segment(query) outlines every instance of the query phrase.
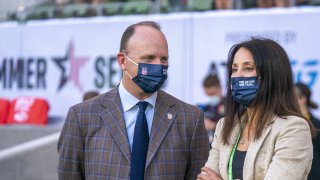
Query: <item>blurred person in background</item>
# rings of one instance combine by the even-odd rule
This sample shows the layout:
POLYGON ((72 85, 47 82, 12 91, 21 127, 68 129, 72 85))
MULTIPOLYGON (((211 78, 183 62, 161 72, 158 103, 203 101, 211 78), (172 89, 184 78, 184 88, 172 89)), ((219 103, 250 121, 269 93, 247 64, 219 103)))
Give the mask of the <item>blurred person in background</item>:
POLYGON ((257 2, 257 8, 269 8, 274 6, 273 0, 257 0, 256 4, 257 2))
POLYGON ((66 4, 72 2, 72 0, 55 0, 55 2, 57 5, 62 4, 66 4))
POLYGON ((183 11, 184 7, 185 8, 188 1, 186 0, 168 0, 168 1, 170 5, 170 9, 171 7, 172 11, 183 11))
POLYGON ((67 4, 71 1, 69 0, 57 0, 55 1, 56 5, 54 9, 54 12, 53 13, 55 17, 63 17, 63 10, 66 4, 67 4))
POLYGON ((274 6, 277 7, 288 7, 292 4, 291 3, 290 4, 291 0, 274 0, 274 6))
POLYGON ((154 179, 195 179, 207 159, 209 150, 208 139, 203 120, 203 113, 196 107, 185 103, 159 89, 166 80, 169 61, 168 46, 167 41, 158 24, 150 21, 145 21, 129 26, 122 35, 119 52, 117 56, 118 63, 123 73, 123 77, 119 85, 108 92, 74 106, 70 108, 58 142, 58 151, 59 155, 58 172, 59 180, 86 179, 129 179, 133 180, 154 179))
POLYGON ((227 65, 229 85, 227 89, 225 109, 225 117, 218 122, 212 146, 207 163, 198 176, 198 179, 240 179, 251 180, 262 179, 269 180, 278 179, 303 180, 307 179, 311 167, 312 159, 312 148, 311 134, 312 126, 301 114, 294 90, 293 77, 290 62, 288 56, 282 47, 274 41, 267 39, 254 39, 234 45, 230 50, 227 65))
POLYGON ((311 3, 309 2, 313 0, 296 0, 295 4, 298 6, 308 5, 311 3))
MULTIPOLYGON (((317 109, 318 105, 314 102, 311 99, 311 92, 308 86, 302 83, 296 83, 295 86, 295 91, 302 114, 307 118, 307 120, 311 121, 315 128, 319 130, 320 128, 320 121, 310 112, 310 108, 313 109, 317 109)), ((313 146, 313 159, 310 174, 309 172, 308 180, 318 180, 320 177, 320 137, 318 131, 317 134, 312 140, 313 146)))
POLYGON ((232 9, 233 7, 233 1, 231 0, 215 0, 214 3, 215 9, 217 10, 228 9, 232 9))
POLYGON ((76 4, 89 3, 94 0, 72 0, 72 3, 76 4))
POLYGON ((290 1, 292 0, 257 0, 257 7, 260 8, 264 8, 279 7, 289 7, 290 5, 290 1))
POLYGON ((86 92, 83 96, 83 101, 85 101, 94 97, 98 96, 100 94, 98 92, 94 91, 90 91, 86 92))
POLYGON ((214 133, 217 122, 223 117, 224 111, 224 99, 222 94, 222 90, 219 78, 217 74, 215 73, 211 73, 204 79, 203 84, 203 88, 207 97, 208 97, 208 102, 204 104, 201 104, 197 105, 204 113, 204 121, 206 129, 208 134, 210 146, 214 138, 213 137, 214 133))

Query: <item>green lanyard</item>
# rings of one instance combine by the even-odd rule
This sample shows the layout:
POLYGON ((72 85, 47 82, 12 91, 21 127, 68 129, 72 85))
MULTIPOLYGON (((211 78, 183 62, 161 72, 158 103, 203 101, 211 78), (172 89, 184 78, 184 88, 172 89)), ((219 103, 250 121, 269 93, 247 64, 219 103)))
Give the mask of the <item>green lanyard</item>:
POLYGON ((241 128, 237 137, 235 144, 233 146, 230 156, 228 166, 228 180, 233 180, 233 176, 232 167, 234 155, 237 148, 238 143, 243 129, 243 127, 245 123, 242 123, 241 128))

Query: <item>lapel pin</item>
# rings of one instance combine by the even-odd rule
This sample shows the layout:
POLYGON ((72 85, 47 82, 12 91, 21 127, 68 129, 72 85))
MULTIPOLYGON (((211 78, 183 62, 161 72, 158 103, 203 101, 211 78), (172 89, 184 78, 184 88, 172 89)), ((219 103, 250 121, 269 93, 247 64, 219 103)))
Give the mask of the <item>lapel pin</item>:
POLYGON ((170 113, 167 114, 168 119, 172 119, 173 115, 170 113))

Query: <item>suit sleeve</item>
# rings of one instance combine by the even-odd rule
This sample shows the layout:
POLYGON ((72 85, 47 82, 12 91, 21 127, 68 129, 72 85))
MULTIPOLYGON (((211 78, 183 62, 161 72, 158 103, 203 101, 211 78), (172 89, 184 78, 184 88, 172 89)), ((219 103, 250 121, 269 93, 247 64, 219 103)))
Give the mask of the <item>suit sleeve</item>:
POLYGON ((271 163, 268 168, 264 180, 279 180, 283 179, 300 180, 307 176, 310 170, 312 160, 313 156, 313 148, 311 139, 311 135, 309 126, 306 121, 300 118, 293 119, 288 119, 289 122, 285 125, 287 126, 282 128, 277 139, 276 138, 274 153, 271 163))
POLYGON ((196 120, 196 124, 193 133, 191 141, 190 150, 190 156, 188 162, 188 166, 187 170, 186 179, 190 179, 194 180, 201 171, 201 169, 204 165, 208 157, 209 147, 209 141, 207 133, 205 129, 204 122, 204 116, 202 112, 200 111, 194 111, 197 112, 196 120))
POLYGON ((83 162, 84 142, 81 133, 79 124, 76 113, 73 109, 70 109, 60 135, 58 143, 58 152, 59 156, 58 169, 58 174, 59 180, 77 180, 84 179, 84 167, 83 162))
POLYGON ((217 124, 214 136, 214 139, 211 146, 212 147, 209 153, 209 156, 207 161, 205 165, 205 166, 210 168, 220 175, 221 175, 219 168, 219 164, 220 158, 219 159, 220 153, 219 145, 221 142, 221 137, 222 125, 224 120, 222 119, 220 119, 217 124))

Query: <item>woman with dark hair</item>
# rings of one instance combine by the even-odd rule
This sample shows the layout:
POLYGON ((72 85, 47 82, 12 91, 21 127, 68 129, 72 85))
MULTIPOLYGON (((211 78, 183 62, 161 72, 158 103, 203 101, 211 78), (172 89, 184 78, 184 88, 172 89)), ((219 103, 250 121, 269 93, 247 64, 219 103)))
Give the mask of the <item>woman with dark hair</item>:
POLYGON ((218 122, 212 146, 207 163, 198 176, 198 179, 243 179, 248 180, 271 179, 306 179, 310 170, 312 159, 311 125, 303 117, 300 111, 294 91, 293 80, 293 76, 288 56, 282 47, 274 41, 267 39, 254 39, 237 44, 230 50, 227 64, 229 81, 226 96, 225 117, 218 122))
MULTIPOLYGON (((317 109, 318 105, 314 102, 311 99, 311 91, 308 86, 303 83, 299 82, 301 83, 296 83, 294 88, 298 101, 299 106, 302 113, 306 118, 307 120, 311 121, 311 122, 315 128, 320 129, 320 122, 310 111, 310 109, 317 109)), ((308 180, 319 180, 320 176, 320 136, 318 132, 317 135, 312 139, 313 147, 313 159, 311 169, 308 178, 308 180)))

